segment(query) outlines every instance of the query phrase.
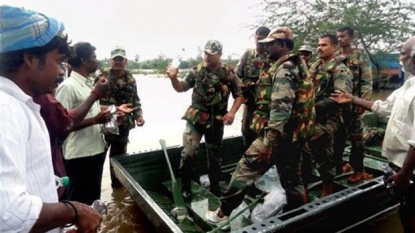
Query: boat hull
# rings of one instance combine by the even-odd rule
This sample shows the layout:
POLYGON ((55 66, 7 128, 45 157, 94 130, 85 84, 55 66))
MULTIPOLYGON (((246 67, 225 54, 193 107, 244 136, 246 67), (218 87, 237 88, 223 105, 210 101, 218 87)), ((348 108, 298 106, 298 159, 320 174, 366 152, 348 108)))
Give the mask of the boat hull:
MULTIPOLYGON (((309 190, 312 201, 298 208, 285 213, 281 213, 269 218, 260 224, 252 224, 249 219, 245 219, 239 229, 232 229, 232 232, 328 232, 344 231, 361 224, 389 211, 397 206, 397 201, 391 198, 383 184, 382 169, 388 162, 380 156, 380 147, 367 148, 369 153, 365 159, 365 169, 375 176, 372 180, 353 185, 347 183, 347 177, 351 174, 343 174, 336 177, 335 182, 335 193, 324 198, 318 198, 321 193, 321 182, 315 177, 316 182, 309 186, 309 190)), ((129 155, 115 157, 111 159, 116 175, 135 201, 158 231, 163 232, 207 232, 215 228, 204 221, 204 212, 208 209, 213 209, 220 205, 220 201, 203 188, 198 182, 200 175, 207 174, 205 145, 201 144, 196 161, 194 179, 192 190, 199 190, 192 196, 197 196, 196 200, 188 204, 191 222, 179 222, 171 211, 175 207, 169 186, 170 176, 164 154, 162 150, 147 151, 129 155)), ((241 136, 224 139, 224 145, 223 149, 224 157, 222 169, 224 180, 227 180, 243 153, 243 141, 241 136)), ((171 164, 177 177, 182 148, 177 146, 167 148, 171 164)))

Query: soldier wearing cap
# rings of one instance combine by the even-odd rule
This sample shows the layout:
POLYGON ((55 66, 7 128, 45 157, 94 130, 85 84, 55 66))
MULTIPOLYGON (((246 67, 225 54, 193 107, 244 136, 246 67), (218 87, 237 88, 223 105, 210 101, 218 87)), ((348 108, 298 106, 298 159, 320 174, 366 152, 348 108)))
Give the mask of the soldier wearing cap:
POLYGON ((222 53, 222 47, 221 43, 215 40, 209 40, 205 46, 204 53, 205 51, 204 61, 196 66, 188 73, 183 81, 177 79, 178 69, 167 67, 167 75, 171 80, 173 88, 178 92, 183 92, 193 89, 192 102, 186 111, 182 119, 186 120, 186 126, 183 136, 184 148, 182 152, 182 157, 180 165, 180 171, 183 187, 183 196, 186 201, 189 201, 191 197, 191 181, 194 167, 194 158, 197 153, 201 139, 204 135, 208 158, 208 174, 210 181, 210 192, 217 196, 221 195, 219 184, 221 176, 221 163, 222 157, 220 152, 222 144, 224 125, 230 125, 234 122, 235 115, 241 104, 242 100, 242 91, 240 85, 240 80, 229 65, 222 63, 220 60, 222 53), (234 99, 231 109, 228 112, 228 100, 231 93, 234 99))
POLYGON ((255 33, 255 39, 256 47, 247 49, 242 56, 237 65, 235 69, 236 74, 241 78, 243 86, 242 89, 244 93, 244 100, 243 104, 244 106, 242 120, 242 125, 241 129, 245 145, 247 147, 255 140, 257 136, 256 132, 249 128, 252 120, 253 112, 255 109, 255 83, 258 79, 260 74, 260 69, 264 67, 269 67, 269 64, 267 64, 267 57, 265 53, 262 44, 258 41, 263 39, 267 36, 270 31, 267 27, 262 26, 257 29, 255 33))
MULTIPOLYGON (((330 99, 331 93, 342 90, 351 91, 351 86, 352 76, 350 71, 345 64, 345 57, 336 57, 336 52, 338 43, 335 35, 329 34, 325 34, 320 37, 317 51, 319 59, 313 64, 309 70, 310 76, 314 83, 316 90, 316 101, 315 105, 316 115, 316 123, 315 132, 308 143, 307 151, 308 156, 304 155, 306 157, 310 157, 314 159, 318 165, 318 170, 323 183, 321 197, 329 195, 332 193, 335 172, 335 168, 333 158, 333 141, 334 134, 342 123, 344 125, 343 117, 342 106, 330 99)), ((309 170, 303 172, 303 180, 305 184, 309 183, 308 179, 311 175, 309 170)))
POLYGON ((58 86, 59 78, 64 72, 62 65, 69 53, 69 46, 63 24, 55 19, 40 13, 6 5, 1 5, 0 10, 0 36, 1 40, 0 53, 0 111, 1 119, 0 130, 1 134, 0 153, 1 162, 0 177, 1 182, 0 195, 0 232, 61 232, 64 225, 69 224, 75 225, 80 232, 96 232, 103 218, 93 208, 78 202, 58 202, 52 163, 52 158, 48 132, 45 123, 41 117, 39 104, 34 103, 33 98, 52 92, 58 86))
POLYGON ((247 187, 254 184, 272 165, 276 164, 282 186, 286 190, 287 202, 286 210, 295 208, 305 203, 305 195, 300 173, 301 152, 309 136, 313 133, 314 123, 314 89, 312 81, 308 78, 307 67, 301 58, 292 52, 294 44, 292 31, 287 27, 280 27, 271 31, 267 37, 259 42, 264 44, 269 59, 274 62, 269 70, 270 75, 259 77, 257 88, 261 88, 262 92, 266 93, 261 102, 262 109, 268 112, 269 121, 263 125, 264 135, 256 139, 244 154, 238 164, 237 169, 233 174, 228 190, 222 199, 221 207, 214 211, 207 211, 206 218, 212 224, 219 224, 227 220, 233 209, 240 205, 244 198, 247 187))
MULTIPOLYGON (((109 87, 108 94, 106 97, 100 99, 100 104, 109 106, 114 105, 119 106, 119 105, 131 103, 134 110, 129 114, 124 115, 119 123, 119 135, 111 134, 105 135, 105 139, 110 151, 109 156, 112 157, 126 154, 128 141, 129 141, 129 131, 137 126, 140 127, 145 123, 141 106, 141 102, 137 92, 137 87, 136 80, 132 74, 127 70, 125 68, 128 62, 125 49, 121 46, 117 46, 112 49, 110 61, 111 68, 107 71, 103 72, 108 74, 109 87)), ((118 188, 123 187, 119 181, 115 176, 112 164, 110 162, 111 186, 114 188, 118 188)))
POLYGON ((309 69, 311 65, 311 62, 313 50, 310 45, 301 45, 298 51, 300 56, 300 58, 304 59, 309 69))

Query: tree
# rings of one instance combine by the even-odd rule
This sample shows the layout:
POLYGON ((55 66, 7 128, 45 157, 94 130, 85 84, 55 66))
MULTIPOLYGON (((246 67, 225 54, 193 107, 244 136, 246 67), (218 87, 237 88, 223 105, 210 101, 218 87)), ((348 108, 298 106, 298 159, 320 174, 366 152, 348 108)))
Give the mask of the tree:
POLYGON ((313 45, 317 44, 318 38, 321 34, 330 33, 336 34, 337 29, 343 26, 352 26, 355 30, 355 40, 356 46, 364 49, 379 73, 380 66, 377 57, 373 54, 396 52, 405 40, 414 34, 415 30, 415 6, 413 2, 401 0, 287 0, 283 1, 277 0, 264 0, 261 4, 266 14, 264 19, 261 25, 286 25, 290 27, 296 35, 296 48, 302 44, 307 43, 313 45))

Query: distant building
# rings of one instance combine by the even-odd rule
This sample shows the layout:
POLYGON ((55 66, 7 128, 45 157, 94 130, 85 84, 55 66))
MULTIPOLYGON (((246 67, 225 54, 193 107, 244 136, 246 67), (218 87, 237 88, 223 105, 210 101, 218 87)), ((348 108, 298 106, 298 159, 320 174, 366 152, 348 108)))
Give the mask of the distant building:
MULTIPOLYGON (((376 69, 373 73, 374 75, 373 86, 380 88, 392 88, 394 89, 400 87, 403 83, 405 79, 404 74, 401 70, 401 67, 399 63, 399 53, 395 53, 393 54, 389 54, 377 55, 376 58, 379 64, 381 72, 380 77, 376 77, 376 69)), ((374 64, 372 64, 372 68, 375 68, 374 64)))

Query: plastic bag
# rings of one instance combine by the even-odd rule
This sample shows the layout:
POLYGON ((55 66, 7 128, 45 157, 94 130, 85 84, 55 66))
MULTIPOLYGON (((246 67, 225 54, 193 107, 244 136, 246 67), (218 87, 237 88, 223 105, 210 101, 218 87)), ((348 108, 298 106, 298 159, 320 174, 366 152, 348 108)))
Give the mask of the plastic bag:
POLYGON ((210 186, 210 182, 209 178, 207 174, 200 176, 200 179, 199 180, 201 185, 205 188, 209 186, 210 186))
POLYGON ((115 105, 111 105, 109 108, 110 112, 112 115, 112 116, 111 120, 101 125, 101 132, 104 134, 114 134, 118 135, 119 133, 119 129, 117 119, 117 111, 115 105))
POLYGON ((269 169, 255 184, 257 188, 269 193, 264 197, 264 202, 257 204, 252 212, 251 217, 252 222, 257 223, 261 222, 270 216, 275 214, 279 212, 287 203, 285 192, 281 185, 275 164, 274 166, 269 169))
MULTIPOLYGON (((243 219, 245 218, 249 218, 250 212, 249 208, 247 208, 243 213, 230 222, 231 230, 234 231, 238 229, 243 228, 245 225, 243 219)), ((247 207, 247 205, 244 200, 239 206, 232 211, 229 217, 230 218, 231 218, 247 207)))

